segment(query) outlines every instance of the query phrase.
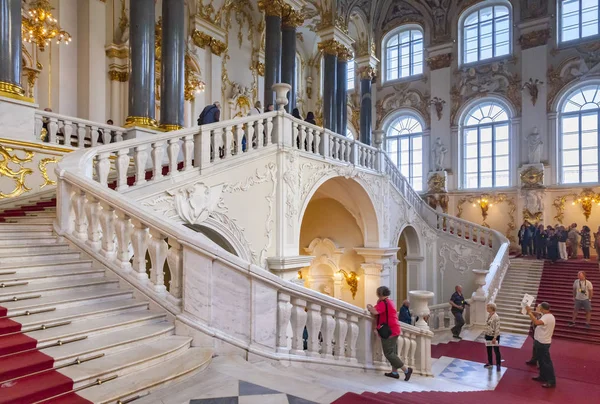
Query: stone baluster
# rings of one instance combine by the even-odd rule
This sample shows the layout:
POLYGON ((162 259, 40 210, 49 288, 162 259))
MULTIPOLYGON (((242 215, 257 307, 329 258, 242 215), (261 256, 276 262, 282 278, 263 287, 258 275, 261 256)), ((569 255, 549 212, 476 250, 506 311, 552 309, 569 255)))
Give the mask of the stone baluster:
POLYGON ((98 139, 99 135, 98 128, 97 126, 91 126, 89 129, 90 143, 90 147, 94 147, 98 145, 98 139))
POLYGON ((171 296, 172 296, 176 299, 181 299, 182 295, 183 258, 183 252, 182 245, 176 241, 177 240, 169 236, 168 240, 168 244, 170 247, 167 253, 167 260, 170 272, 171 278, 168 289, 171 296))
POLYGON ((407 362, 408 362, 410 367, 415 367, 415 359, 417 351, 417 341, 416 339, 417 335, 415 334, 410 334, 410 344, 409 357, 408 355, 407 362))
POLYGON ((338 359, 345 357, 345 345, 348 328, 347 315, 346 313, 340 311, 336 311, 336 318, 335 347, 335 357, 338 359))
POLYGON ((115 209, 107 203, 102 202, 101 204, 102 210, 100 219, 100 223, 102 232, 102 238, 101 243, 102 247, 101 254, 108 259, 112 260, 116 257, 115 238, 115 209))
MULTIPOLYGON (((243 150, 243 141, 244 133, 243 126, 245 126, 241 124, 237 124, 235 128, 235 146, 236 144, 235 151, 236 155, 241 155, 245 150, 243 150)), ((246 140, 246 149, 248 148, 248 143, 246 140)))
POLYGON ((166 287, 164 283, 164 265, 167 259, 168 245, 164 237, 158 230, 150 229, 150 237, 148 243, 148 252, 151 260, 150 279, 154 286, 154 290, 158 293, 166 293, 166 287))
POLYGON ((213 159, 214 161, 218 161, 221 157, 221 151, 224 146, 223 144, 224 142, 223 136, 224 137, 223 129, 221 128, 215 128, 213 131, 213 151, 214 155, 213 159))
POLYGON ((128 188, 127 177, 130 159, 128 153, 128 149, 121 149, 117 151, 116 169, 117 173, 117 186, 116 191, 120 192, 128 188))
MULTIPOLYGON (((307 128, 307 132, 306 151, 313 153, 314 133, 314 129, 312 128, 307 128)), ((303 147, 302 144, 301 147, 303 147)))
POLYGON ((123 211, 116 211, 116 220, 115 227, 117 243, 117 262, 121 269, 126 272, 131 271, 132 267, 130 261, 130 253, 131 237, 133 233, 133 227, 129 217, 123 211))
POLYGON ((116 130, 115 133, 115 142, 122 142, 123 140, 123 131, 119 130, 116 130))
POLYGON ((87 243, 91 248, 95 250, 99 250, 101 246, 101 242, 100 240, 101 236, 99 218, 100 220, 100 212, 101 208, 98 200, 91 195, 86 195, 87 201, 85 208, 86 216, 88 225, 87 228, 87 243))
POLYGON ((304 145, 306 141, 306 129, 307 129, 304 125, 300 124, 299 127, 298 139, 298 143, 297 145, 299 150, 305 150, 304 145))
POLYGON ((49 118, 49 122, 47 126, 48 133, 47 136, 49 143, 53 144, 57 144, 58 121, 56 118, 49 118))
POLYGON ((334 334, 336 323, 334 315, 335 315, 335 311, 330 308, 324 307, 322 311, 322 337, 323 339, 321 356, 326 359, 333 359, 333 344, 334 334))
POLYGON ((282 293, 278 293, 277 318, 277 352, 279 353, 286 354, 290 352, 287 339, 288 339, 287 331, 290 323, 292 308, 290 301, 291 300, 290 296, 282 293))
POLYGON ((348 331, 346 343, 348 348, 346 354, 348 361, 353 362, 357 362, 357 344, 359 333, 359 326, 358 322, 359 320, 358 316, 354 315, 350 315, 349 320, 348 331))
POLYGON ((385 361, 383 353, 382 345, 381 344, 381 340, 379 336, 375 336, 372 340, 373 360, 376 363, 382 363, 385 361))
POLYGON ((321 330, 322 323, 321 306, 317 304, 312 303, 308 303, 307 323, 306 325, 308 333, 308 355, 315 357, 319 356, 319 333, 321 330))
POLYGON ((446 311, 447 310, 443 309, 436 312, 437 316, 438 325, 437 329, 443 330, 445 327, 446 311))
POLYGON ((78 189, 76 189, 72 197, 72 205, 74 210, 75 218, 74 234, 76 238, 84 241, 87 240, 87 226, 88 224, 86 216, 85 208, 87 200, 84 192, 78 189))
POLYGON ((264 137, 264 141, 263 146, 267 146, 272 143, 273 139, 272 135, 273 129, 273 117, 270 117, 266 118, 265 132, 264 137))
POLYGON ((225 129, 225 137, 223 154, 223 158, 226 158, 232 155, 234 150, 233 145, 233 127, 228 125, 225 129))
POLYGON ((315 131, 314 142, 314 152, 318 154, 319 154, 320 150, 321 150, 320 147, 323 140, 323 134, 324 132, 315 131))
POLYGON ((39 141, 42 141, 41 136, 41 134, 43 126, 43 117, 39 115, 35 115, 34 131, 35 135, 35 139, 39 141))
POLYGON ((102 186, 106 187, 108 183, 108 177, 110 170, 110 165, 111 165, 109 157, 111 153, 104 152, 106 153, 100 153, 97 158, 96 170, 98 177, 98 181, 102 186))
POLYGON ((71 146, 71 138, 73 131, 73 123, 70 121, 65 121, 64 124, 63 129, 64 141, 64 145, 67 146, 71 146))
POLYGON ((164 144, 161 140, 160 142, 156 142, 152 144, 152 149, 151 154, 153 165, 153 174, 152 181, 156 181, 160 180, 163 176, 162 169, 162 164, 164 152, 164 144))
POLYGON ((246 153, 253 151, 254 147, 254 143, 253 145, 254 140, 255 128, 256 122, 249 122, 246 126, 246 153))
POLYGON ((140 145, 135 148, 134 157, 136 172, 136 177, 134 185, 141 185, 146 183, 146 166, 148 155, 147 145, 140 145))
POLYGON ((167 152, 169 161, 169 171, 168 176, 174 176, 178 171, 178 165, 179 147, 180 149, 179 142, 179 138, 173 138, 168 140, 167 152))
POLYGON ((184 167, 183 171, 188 171, 193 169, 194 147, 194 135, 186 135, 184 138, 183 145, 184 167))
POLYGON ((263 119, 259 119, 256 123, 256 141, 257 149, 262 148, 263 144, 262 138, 265 131, 266 130, 264 121, 263 119))
POLYGON ((77 144, 79 148, 85 148, 85 140, 87 132, 87 129, 85 125, 81 123, 77 123, 77 144))
POLYGON ((397 352, 400 359, 408 366, 406 362, 406 351, 409 345, 409 344, 406 343, 406 334, 404 333, 405 334, 399 336, 397 340, 397 352))
POLYGON ((292 307, 291 313, 292 337, 291 354, 300 355, 305 355, 303 347, 303 334, 307 319, 306 307, 307 303, 306 300, 294 297, 291 299, 292 307))
POLYGON ((148 248, 149 231, 148 227, 139 221, 131 219, 134 227, 134 228, 131 240, 134 253, 133 260, 133 268, 136 273, 136 277, 143 282, 149 278, 146 271, 146 252, 148 248))

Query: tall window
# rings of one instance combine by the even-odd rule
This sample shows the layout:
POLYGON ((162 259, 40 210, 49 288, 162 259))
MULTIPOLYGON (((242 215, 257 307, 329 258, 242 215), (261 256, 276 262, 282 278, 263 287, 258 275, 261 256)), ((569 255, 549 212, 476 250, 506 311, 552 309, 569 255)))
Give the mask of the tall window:
POLYGON ((349 91, 354 90, 355 82, 355 62, 354 60, 350 60, 349 62, 348 60, 347 71, 347 90, 349 91))
POLYGON ((296 55, 295 70, 296 91, 299 92, 302 85, 301 78, 302 73, 301 66, 301 59, 299 55, 298 54, 296 55))
POLYGON ((415 75, 423 74, 423 34, 421 30, 417 29, 400 29, 389 35, 384 45, 385 51, 385 68, 386 72, 385 77, 386 81, 390 81, 415 75))
POLYGON ((588 85, 573 92, 562 106, 559 119, 561 174, 561 182, 566 184, 598 182, 599 141, 600 111, 600 85, 588 85))
POLYGON ((462 31, 463 37, 463 63, 471 63, 483 60, 504 56, 510 54, 510 16, 508 7, 503 5, 497 5, 477 9, 471 13, 464 19, 462 31))
POLYGON ((598 35, 600 30, 600 9, 598 0, 565 0, 559 1, 560 29, 560 42, 565 42, 598 35))
POLYGON ((462 143, 463 147, 463 188, 473 188, 506 187, 510 185, 509 144, 509 136, 510 124, 508 114, 502 106, 495 102, 485 102, 470 110, 463 121, 462 143))
POLYGON ((399 167, 402 174, 409 179, 409 182, 416 191, 421 191, 423 188, 423 171, 422 164, 423 146, 422 142, 423 134, 423 126, 418 120, 411 116, 401 116, 390 126, 386 133, 387 153, 394 164, 399 167))

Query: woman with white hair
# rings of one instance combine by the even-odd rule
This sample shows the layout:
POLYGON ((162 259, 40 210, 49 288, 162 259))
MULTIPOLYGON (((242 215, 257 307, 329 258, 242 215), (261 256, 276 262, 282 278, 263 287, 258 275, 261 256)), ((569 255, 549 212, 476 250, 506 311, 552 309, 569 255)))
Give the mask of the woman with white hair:
POLYGON ((492 303, 486 305, 488 316, 486 323, 486 327, 485 336, 488 359, 487 364, 483 366, 486 368, 493 368, 492 348, 494 350, 496 359, 496 365, 497 371, 501 371, 501 356, 499 347, 500 339, 500 320, 498 315, 496 312, 496 305, 492 303))

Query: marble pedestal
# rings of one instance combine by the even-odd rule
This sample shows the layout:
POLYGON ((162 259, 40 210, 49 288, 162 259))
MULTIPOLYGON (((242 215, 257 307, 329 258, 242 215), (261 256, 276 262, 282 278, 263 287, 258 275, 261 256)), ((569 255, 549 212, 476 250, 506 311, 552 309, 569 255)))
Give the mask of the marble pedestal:
POLYGON ((37 104, 30 103, 0 96, 0 137, 12 138, 32 142, 36 141, 34 132, 35 118, 35 112, 38 106, 37 104))

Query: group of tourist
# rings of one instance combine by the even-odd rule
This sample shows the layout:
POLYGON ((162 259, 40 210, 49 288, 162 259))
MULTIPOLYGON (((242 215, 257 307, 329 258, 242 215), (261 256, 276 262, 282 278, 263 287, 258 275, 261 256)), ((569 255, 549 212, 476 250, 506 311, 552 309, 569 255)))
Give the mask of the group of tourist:
POLYGON ((560 225, 544 227, 543 224, 534 225, 526 220, 521 226, 518 233, 519 244, 523 256, 534 256, 538 259, 548 259, 555 263, 558 259, 565 260, 578 258, 578 250, 581 246, 584 260, 588 261, 590 258, 590 248, 593 247, 599 260, 600 260, 600 225, 597 232, 593 234, 588 226, 583 226, 579 232, 576 222, 567 227, 560 225))

